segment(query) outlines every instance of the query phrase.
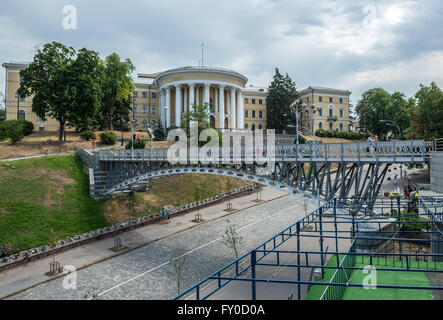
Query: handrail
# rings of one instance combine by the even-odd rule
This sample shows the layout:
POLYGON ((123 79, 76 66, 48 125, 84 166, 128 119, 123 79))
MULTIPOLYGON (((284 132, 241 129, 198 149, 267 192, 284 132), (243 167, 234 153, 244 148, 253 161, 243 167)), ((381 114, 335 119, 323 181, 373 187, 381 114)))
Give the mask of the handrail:
POLYGON ((257 158, 267 158, 274 157, 286 161, 299 161, 327 159, 331 161, 353 161, 370 160, 375 162, 384 161, 391 158, 393 161, 412 162, 416 162, 425 161, 426 155, 434 149, 432 142, 426 142, 423 140, 411 140, 409 141, 383 142, 337 143, 327 144, 327 150, 323 144, 279 145, 271 147, 265 146, 257 148, 253 146, 233 147, 213 147, 180 149, 171 147, 166 149, 120 150, 101 150, 98 152, 100 161, 130 160, 142 160, 163 161, 168 159, 168 155, 177 155, 174 159, 178 162, 192 160, 197 161, 205 158, 210 159, 236 156, 236 159, 249 160, 251 161, 257 158), (195 156, 188 159, 188 153, 195 156), (206 149, 207 153, 203 154, 206 149))

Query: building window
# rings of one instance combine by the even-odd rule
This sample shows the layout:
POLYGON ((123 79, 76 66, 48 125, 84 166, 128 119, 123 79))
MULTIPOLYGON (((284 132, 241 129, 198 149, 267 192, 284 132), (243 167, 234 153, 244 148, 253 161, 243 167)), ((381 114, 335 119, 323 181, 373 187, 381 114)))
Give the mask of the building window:
POLYGON ((39 131, 45 131, 45 127, 39 127, 39 131))
POLYGON ((263 118, 263 111, 259 111, 259 118, 263 118))
POLYGON ((329 103, 333 103, 333 98, 331 97, 329 97, 329 103))
POLYGON ((137 128, 139 124, 139 122, 136 118, 134 121, 134 127, 137 128))
POLYGON ((245 118, 248 118, 248 110, 245 110, 245 118))
POLYGON ((157 112, 157 106, 156 105, 152 105, 151 108, 151 112, 152 114, 156 114, 157 112))
POLYGON ((331 109, 329 109, 329 116, 331 116, 332 118, 333 114, 333 110, 331 109))
POLYGON ((333 126, 332 123, 329 123, 329 130, 333 130, 333 126))
POLYGON ((256 104, 256 99, 252 99, 252 104, 256 104))
POLYGON ((133 110, 135 110, 132 112, 137 113, 138 113, 138 104, 134 104, 133 110))
POLYGON ((317 111, 319 112, 319 116, 322 116, 322 108, 321 108, 317 111))
POLYGON ((20 76, 20 83, 22 83, 24 79, 24 78, 21 74, 20 76))
POLYGON ((260 130, 263 129, 263 125, 261 124, 259 124, 259 128, 260 130))
POLYGON ((306 116, 309 117, 309 112, 310 111, 306 110, 306 116))
POLYGON ((340 131, 343 131, 343 123, 340 123, 340 131))
POLYGON ((153 91, 151 97, 152 95, 152 99, 156 99, 156 93, 154 92, 153 91))
POLYGON ((322 129, 322 122, 319 122, 319 129, 322 129))
POLYGON ((251 127, 251 130, 255 130, 255 123, 253 123, 251 127))
POLYGON ((322 96, 319 96, 319 102, 322 102, 322 96))
POLYGON ((143 105, 142 109, 142 113, 148 113, 148 106, 147 105, 143 105))
POLYGON ((134 98, 138 98, 138 92, 134 92, 134 96, 133 94, 134 98))
POLYGON ((248 104, 249 102, 248 98, 245 98, 245 104, 248 104))
POLYGON ((143 119, 142 122, 142 126, 145 130, 147 127, 147 120, 143 119))
POLYGON ((343 117, 343 109, 341 109, 340 112, 340 117, 344 118, 343 117))
POLYGON ((263 104, 263 100, 261 99, 259 99, 259 105, 262 105, 263 104))
POLYGON ((18 114, 18 120, 25 120, 25 112, 24 110, 20 110, 18 114))
POLYGON ((307 97, 306 100, 307 103, 309 103, 309 97, 307 97))
POLYGON ((255 118, 256 117, 256 113, 254 109, 252 112, 252 118, 255 118))
POLYGON ((340 104, 343 104, 343 98, 340 98, 340 104))
POLYGON ((142 92, 142 96, 143 98, 147 98, 147 92, 142 92))
POLYGON ((248 129, 248 123, 245 123, 245 129, 248 129))
POLYGON ((310 125, 308 121, 307 125, 307 129, 310 130, 310 125))

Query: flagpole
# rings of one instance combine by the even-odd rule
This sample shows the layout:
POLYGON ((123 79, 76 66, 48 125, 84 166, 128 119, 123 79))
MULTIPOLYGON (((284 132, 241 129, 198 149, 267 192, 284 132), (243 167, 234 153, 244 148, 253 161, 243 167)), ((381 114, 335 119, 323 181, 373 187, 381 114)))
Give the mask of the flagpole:
POLYGON ((202 66, 203 68, 204 60, 204 45, 202 42, 202 66))

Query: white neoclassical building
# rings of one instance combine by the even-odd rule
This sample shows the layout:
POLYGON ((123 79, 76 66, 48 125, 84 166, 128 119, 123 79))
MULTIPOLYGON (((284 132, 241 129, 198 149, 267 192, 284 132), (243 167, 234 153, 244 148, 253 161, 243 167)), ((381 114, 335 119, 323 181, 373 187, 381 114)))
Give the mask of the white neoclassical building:
POLYGON ((159 93, 159 117, 163 124, 169 127, 173 124, 180 128, 183 115, 191 108, 193 104, 201 104, 208 103, 210 106, 210 111, 209 120, 213 128, 244 129, 244 104, 243 93, 248 79, 244 76, 234 71, 222 68, 204 67, 185 67, 169 70, 156 74, 138 74, 139 78, 153 78, 153 86, 159 93))

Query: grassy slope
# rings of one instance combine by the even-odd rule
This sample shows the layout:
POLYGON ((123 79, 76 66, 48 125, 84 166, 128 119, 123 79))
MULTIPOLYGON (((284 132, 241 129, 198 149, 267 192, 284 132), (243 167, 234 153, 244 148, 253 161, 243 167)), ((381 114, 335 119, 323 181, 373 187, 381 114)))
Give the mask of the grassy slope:
MULTIPOLYGON (((350 287, 345 290, 342 300, 433 300, 431 290, 388 289, 381 288, 368 290, 363 288, 350 287)), ((424 272, 409 272, 387 271, 379 271, 377 274, 377 283, 380 285, 399 285, 422 286, 429 286, 430 282, 424 272)), ((399 260, 390 258, 379 258, 381 259, 374 258, 373 264, 376 268, 378 267, 406 269, 406 262, 403 260, 403 266, 399 260)), ((351 283, 362 284, 364 278, 368 275, 362 272, 363 267, 370 264, 368 257, 362 261, 361 257, 357 257, 356 266, 362 269, 353 272, 351 283)), ((410 268, 431 269, 437 268, 443 270, 443 263, 428 263, 421 261, 410 261, 410 268)), ((314 285, 311 289, 305 299, 308 300, 318 300, 327 286, 314 285)), ((325 280, 319 279, 316 281, 329 282, 336 269, 325 269, 325 280)), ((332 257, 328 262, 327 266, 336 266, 336 258, 332 257)), ((340 261, 343 258, 340 255, 340 261)))
POLYGON ((149 192, 135 194, 133 203, 127 199, 111 200, 106 201, 103 207, 105 214, 111 221, 115 221, 115 217, 111 214, 111 207, 112 203, 118 203, 119 215, 118 220, 123 217, 128 219, 134 216, 142 216, 160 212, 163 207, 167 205, 178 206, 196 201, 196 197, 200 199, 211 197, 235 188, 249 184, 249 182, 230 177, 205 174, 183 174, 167 176, 161 179, 152 181, 149 192), (132 205, 134 206, 133 212, 132 205))
POLYGON ((229 177, 210 175, 190 174, 169 176, 152 182, 149 192, 134 195, 134 215, 132 215, 131 201, 125 200, 118 200, 119 205, 118 216, 114 217, 107 215, 113 200, 103 201, 94 201, 89 196, 89 180, 82 168, 82 163, 72 155, 66 155, 9 162, 15 169, 9 167, 4 163, 0 163, 0 245, 7 241, 13 244, 19 244, 33 247, 50 243, 52 239, 51 230, 55 232, 57 240, 96 229, 117 221, 121 221, 148 214, 159 212, 164 205, 180 205, 194 201, 196 186, 200 187, 199 198, 206 198, 228 190, 227 180, 231 182, 230 187, 235 188, 249 183, 248 182, 229 177))
POLYGON ((11 162, 15 169, 9 168, 3 163, 0 168, 0 243, 4 243, 7 239, 11 244, 22 244, 32 247, 51 242, 51 229, 55 232, 58 239, 106 226, 106 222, 100 209, 100 202, 92 200, 89 196, 89 183, 87 175, 82 171, 82 163, 72 155, 52 157, 11 162))

